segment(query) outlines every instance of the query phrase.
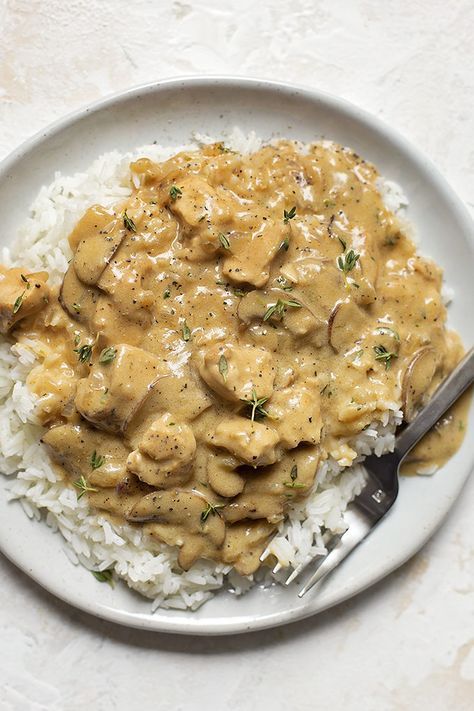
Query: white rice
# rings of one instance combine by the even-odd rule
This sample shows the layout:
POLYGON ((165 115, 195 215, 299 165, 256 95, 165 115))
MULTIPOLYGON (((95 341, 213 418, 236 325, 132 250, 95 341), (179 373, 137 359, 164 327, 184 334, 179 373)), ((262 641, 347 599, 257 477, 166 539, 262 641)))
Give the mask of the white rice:
MULTIPOLYGON (((67 555, 73 564, 81 564, 90 570, 112 569, 134 589, 153 600, 153 610, 159 606, 180 609, 196 609, 224 585, 240 594, 262 579, 262 575, 242 577, 228 566, 200 560, 187 573, 178 569, 176 549, 143 541, 140 531, 129 526, 112 524, 105 516, 89 510, 87 498, 77 499, 76 491, 57 476, 39 440, 43 431, 34 414, 35 400, 26 385, 26 377, 36 361, 37 343, 32 341, 12 346, 5 342, 0 343, 0 470, 11 478, 8 487, 9 498, 18 500, 29 518, 42 519, 65 539, 67 555)), ((32 270, 47 269, 52 284, 60 283, 71 256, 67 236, 79 218, 90 205, 97 203, 109 206, 129 196, 129 162, 144 155, 160 162, 182 149, 194 149, 200 144, 211 140, 209 136, 196 135, 189 145, 166 149, 156 145, 143 146, 127 154, 112 152, 99 157, 87 171, 69 177, 56 173, 52 183, 42 188, 13 248, 2 248, 0 261, 9 266, 20 265, 32 270)), ((292 507, 287 521, 282 523, 266 552, 275 556, 282 567, 295 566, 314 556, 326 552, 324 531, 340 533, 345 530, 343 515, 348 503, 361 491, 365 474, 360 463, 371 451, 379 455, 393 449, 395 428, 402 418, 399 402, 390 402, 382 422, 375 423, 341 449, 340 461, 330 458, 319 467, 310 497, 292 507), (343 466, 349 447, 358 454, 351 467, 343 466)), ((379 185, 389 209, 399 213, 408 202, 397 183, 380 180, 379 185)), ((225 140, 228 147, 243 152, 257 151, 261 144, 255 133, 245 136, 237 129, 225 140)), ((265 573, 265 581, 282 579, 282 572, 265 573)))

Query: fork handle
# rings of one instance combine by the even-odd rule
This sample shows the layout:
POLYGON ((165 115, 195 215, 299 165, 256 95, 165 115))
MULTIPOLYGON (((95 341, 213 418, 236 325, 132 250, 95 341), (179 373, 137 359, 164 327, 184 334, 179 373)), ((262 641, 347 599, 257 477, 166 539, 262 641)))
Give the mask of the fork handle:
POLYGON ((406 428, 398 435, 395 445, 395 452, 401 462, 408 453, 417 443, 436 423, 461 395, 474 381, 474 348, 471 348, 462 360, 438 388, 426 406, 406 428))

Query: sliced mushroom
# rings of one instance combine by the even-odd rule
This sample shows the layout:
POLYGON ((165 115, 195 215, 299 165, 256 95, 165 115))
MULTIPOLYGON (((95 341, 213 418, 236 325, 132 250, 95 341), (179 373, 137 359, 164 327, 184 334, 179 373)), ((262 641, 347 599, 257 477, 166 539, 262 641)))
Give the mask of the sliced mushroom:
POLYGON ((404 419, 409 422, 413 420, 423 403, 424 397, 428 392, 430 386, 439 364, 439 357, 434 348, 430 347, 423 347, 415 353, 405 372, 402 385, 402 406, 404 414, 404 419))
POLYGON ((59 301, 66 312, 75 320, 81 323, 91 323, 95 314, 99 293, 96 289, 85 286, 83 282, 78 279, 73 263, 70 265, 64 276, 59 293, 59 301))
POLYGON ((151 522, 144 527, 145 533, 170 545, 177 545, 180 549, 178 559, 179 565, 186 570, 199 558, 215 558, 222 546, 225 536, 225 524, 220 515, 221 503, 208 501, 196 493, 176 489, 150 493, 137 502, 127 518, 131 523, 140 522, 151 522))
POLYGON ((255 572, 260 566, 260 556, 264 549, 271 534, 275 531, 275 527, 266 521, 262 520, 255 521, 243 521, 227 527, 226 531, 226 535, 223 547, 223 558, 224 562, 232 564, 236 570, 242 575, 249 575, 255 572))
POLYGON ((243 491, 245 483, 245 478, 240 474, 236 470, 240 463, 236 458, 230 455, 210 453, 207 460, 207 479, 209 484, 218 495, 228 498, 233 498, 243 491))
POLYGON ((330 344, 337 353, 347 350, 360 338, 369 321, 368 317, 364 311, 352 301, 343 301, 337 302, 332 311, 328 323, 328 336, 330 344))
POLYGON ((47 447, 54 460, 61 464, 72 477, 84 476, 90 486, 112 487, 118 484, 126 474, 126 462, 129 450, 119 438, 96 430, 84 424, 73 425, 66 424, 51 428, 44 434, 42 441, 47 447))
MULTIPOLYGON (((152 491, 151 487, 140 481, 134 474, 128 473, 112 488, 100 488, 97 490, 87 491, 88 502, 94 509, 103 510, 117 516, 127 517, 132 509, 144 496, 152 491)), ((92 485, 92 479, 88 482, 92 485)))
POLYGON ((292 451, 290 456, 272 466, 256 472, 248 471, 244 491, 226 506, 222 511, 226 521, 233 523, 245 519, 266 519, 271 523, 277 523, 283 519, 289 503, 292 499, 306 494, 313 483, 320 457, 320 451, 318 446, 306 447, 302 446, 292 451))
POLYGON ((123 221, 114 217, 104 208, 100 206, 93 206, 84 215, 69 238, 71 246, 75 244, 75 252, 73 263, 77 276, 83 283, 93 286, 98 282, 102 273, 110 261, 123 240, 126 232, 123 221))

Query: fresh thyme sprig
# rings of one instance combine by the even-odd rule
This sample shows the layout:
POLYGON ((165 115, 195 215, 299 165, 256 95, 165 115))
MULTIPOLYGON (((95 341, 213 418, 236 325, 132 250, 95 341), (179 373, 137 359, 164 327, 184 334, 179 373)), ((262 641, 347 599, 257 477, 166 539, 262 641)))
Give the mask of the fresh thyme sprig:
POLYGON ((343 256, 338 256, 337 262, 339 269, 346 274, 353 270, 357 263, 361 255, 357 253, 352 249, 343 256))
POLYGON ((87 362, 91 359, 93 344, 85 344, 72 350, 78 354, 78 360, 83 363, 87 362))
POLYGON ((219 509, 223 508, 226 504, 217 504, 219 503, 214 504, 210 502, 206 502, 206 506, 201 513, 200 518, 201 522, 203 523, 208 519, 210 515, 214 515, 219 514, 219 509))
POLYGON ((76 496, 79 501, 86 492, 96 492, 99 490, 90 486, 84 476, 81 476, 79 479, 73 482, 74 486, 79 490, 79 494, 76 496))
POLYGON ((375 359, 381 361, 385 363, 385 369, 388 370, 391 365, 391 360, 398 357, 396 353, 389 351, 382 345, 377 345, 373 347, 375 354, 375 359))
POLYGON ((288 307, 295 308, 301 308, 302 304, 295 300, 284 300, 278 299, 277 302, 268 308, 263 317, 263 321, 266 321, 273 317, 276 317, 282 319, 288 307))
POLYGON ((290 220, 294 218, 296 214, 296 206, 293 206, 288 212, 285 208, 283 212, 284 214, 284 224, 288 224, 290 220))
POLYGON ((265 417, 269 417, 269 413, 265 410, 263 406, 267 401, 269 397, 258 398, 255 388, 252 388, 252 396, 250 400, 244 399, 240 400, 247 405, 250 409, 250 420, 255 421, 256 417, 262 418, 265 417))
POLYGON ((105 462, 105 457, 101 455, 97 454, 96 450, 94 450, 91 455, 90 461, 90 465, 93 471, 101 467, 105 462))

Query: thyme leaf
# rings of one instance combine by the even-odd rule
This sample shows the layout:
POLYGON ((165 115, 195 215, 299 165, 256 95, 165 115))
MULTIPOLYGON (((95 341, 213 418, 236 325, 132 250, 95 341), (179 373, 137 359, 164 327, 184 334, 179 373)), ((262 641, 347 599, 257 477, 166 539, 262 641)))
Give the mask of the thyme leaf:
POLYGON ((17 298, 14 303, 13 308, 13 314, 15 314, 18 312, 22 305, 24 296, 26 292, 27 291, 23 291, 21 295, 17 297, 17 298))
POLYGON ((221 375, 224 381, 225 383, 227 379, 228 369, 228 363, 226 357, 222 354, 219 359, 218 368, 221 375))
POLYGON ((123 216, 123 222, 124 226, 127 230, 132 232, 136 232, 136 226, 132 218, 131 218, 127 215, 127 211, 125 209, 123 216))
POLYGON ((221 245, 224 249, 229 250, 230 248, 230 242, 227 236, 223 233, 219 233, 218 237, 221 245))
POLYGON ((174 185, 170 187, 169 194, 172 201, 174 201, 182 196, 182 190, 175 185, 174 185))
POLYGON ((117 352, 116 348, 112 347, 108 347, 103 349, 99 357, 99 363, 104 364, 105 364, 109 363, 115 359, 117 352))
POLYGON ((296 214, 296 206, 293 206, 288 212, 285 208, 283 212, 284 216, 284 224, 288 224, 290 220, 294 218, 296 214))
POLYGON ((182 327, 182 337, 185 342, 189 341, 191 337, 191 332, 187 324, 186 320, 185 320, 182 327))
POLYGON ((109 568, 101 571, 91 571, 92 575, 101 583, 106 583, 110 584, 112 588, 114 587, 113 574, 113 568, 109 568))

